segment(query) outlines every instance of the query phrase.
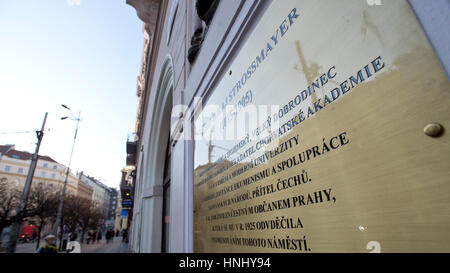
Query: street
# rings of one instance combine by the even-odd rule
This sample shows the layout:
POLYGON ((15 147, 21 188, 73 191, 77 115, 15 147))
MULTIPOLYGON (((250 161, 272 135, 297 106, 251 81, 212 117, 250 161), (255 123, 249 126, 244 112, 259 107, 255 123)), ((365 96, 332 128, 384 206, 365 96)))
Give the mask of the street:
MULTIPOLYGON (((122 237, 114 237, 113 242, 107 244, 105 239, 99 243, 93 244, 81 244, 81 253, 129 253, 128 249, 128 245, 126 243, 122 243, 122 237)), ((16 248, 16 253, 35 253, 36 249, 36 243, 31 243, 21 244, 19 243, 16 248)), ((42 241, 41 245, 44 243, 42 241)))

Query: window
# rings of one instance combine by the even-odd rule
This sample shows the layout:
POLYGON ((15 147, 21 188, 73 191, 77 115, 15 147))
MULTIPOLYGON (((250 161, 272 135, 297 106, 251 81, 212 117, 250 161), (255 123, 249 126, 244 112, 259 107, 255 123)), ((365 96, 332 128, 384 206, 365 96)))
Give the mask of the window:
POLYGON ((20 156, 16 155, 12 155, 12 158, 19 159, 20 159, 20 156))
POLYGON ((23 168, 18 168, 18 173, 21 174, 23 173, 23 168))
POLYGON ((53 168, 55 171, 57 169, 57 165, 54 165, 53 168))
POLYGON ((169 44, 170 38, 172 33, 173 25, 174 27, 175 18, 177 11, 179 3, 179 0, 175 0, 172 4, 170 11, 168 24, 169 28, 167 34, 167 44, 169 44))
POLYGON ((11 166, 6 165, 5 167, 5 171, 8 172, 11 170, 11 166))
POLYGON ((50 177, 54 179, 56 176, 53 172, 51 175, 52 176, 50 177))
POLYGON ((43 165, 44 168, 47 168, 49 166, 47 165, 49 164, 45 163, 43 165))
POLYGON ((46 175, 47 174, 43 171, 42 173, 41 171, 41 177, 45 177, 46 175))

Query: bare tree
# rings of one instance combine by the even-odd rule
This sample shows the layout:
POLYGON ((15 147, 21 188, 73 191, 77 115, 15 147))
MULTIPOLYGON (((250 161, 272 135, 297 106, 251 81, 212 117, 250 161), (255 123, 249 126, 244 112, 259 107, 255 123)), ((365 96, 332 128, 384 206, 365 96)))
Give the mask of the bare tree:
POLYGON ((27 206, 27 214, 31 216, 36 218, 39 222, 37 225, 38 230, 37 233, 37 241, 36 248, 38 248, 40 243, 41 233, 43 229, 50 221, 56 217, 58 201, 59 201, 59 193, 54 191, 51 187, 39 185, 40 186, 33 187, 32 191, 31 191, 27 206))
POLYGON ((81 243, 85 242, 84 241, 84 236, 86 231, 91 228, 96 229, 103 219, 103 215, 101 211, 97 208, 94 203, 91 203, 87 202, 86 205, 87 208, 83 211, 80 218, 79 219, 79 225, 82 230, 81 243))
POLYGON ((83 212, 86 208, 85 203, 86 203, 86 199, 76 196, 72 195, 68 195, 64 201, 63 216, 62 220, 63 224, 67 226, 70 232, 75 232, 78 225, 79 218, 80 218, 83 212))
POLYGON ((1 178, 0 181, 0 234, 4 228, 12 224, 12 223, 16 208, 20 199, 20 192, 16 189, 7 184, 9 183, 7 178, 1 178))
POLYGON ((84 241, 84 236, 86 231, 91 228, 96 229, 104 219, 104 215, 97 206, 88 199, 76 196, 69 196, 65 202, 63 214, 63 222, 68 228, 71 233, 75 232, 77 228, 81 228, 81 243, 85 242, 84 241))

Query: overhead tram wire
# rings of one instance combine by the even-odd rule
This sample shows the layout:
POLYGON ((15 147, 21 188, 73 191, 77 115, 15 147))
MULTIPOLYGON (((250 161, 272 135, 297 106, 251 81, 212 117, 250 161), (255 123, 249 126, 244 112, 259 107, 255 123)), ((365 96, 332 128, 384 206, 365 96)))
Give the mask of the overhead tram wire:
MULTIPOLYGON (((13 134, 24 134, 31 133, 35 133, 39 130, 34 130, 32 131, 13 132, 0 132, 0 135, 13 134)), ((48 132, 51 130, 49 129, 45 130, 44 131, 44 132, 48 132)))

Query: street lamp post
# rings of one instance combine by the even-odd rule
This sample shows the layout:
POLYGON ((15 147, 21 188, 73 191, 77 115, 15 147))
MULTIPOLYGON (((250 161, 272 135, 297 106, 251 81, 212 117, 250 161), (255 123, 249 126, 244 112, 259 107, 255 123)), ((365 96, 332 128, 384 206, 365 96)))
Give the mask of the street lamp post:
POLYGON ((31 188, 32 183, 34 174, 37 164, 39 155, 38 155, 42 139, 44 135, 44 130, 47 118, 48 113, 45 113, 45 115, 41 130, 36 132, 38 140, 36 147, 35 153, 33 154, 28 172, 21 198, 15 213, 12 224, 6 251, 9 253, 14 253, 16 249, 17 239, 19 235, 22 222, 27 204, 28 199, 31 188))
MULTIPOLYGON (((72 148, 65 176, 65 178, 59 204, 58 209, 56 220, 53 229, 53 233, 54 233, 56 237, 57 235, 58 228, 61 223, 63 209, 65 196, 66 187, 67 187, 68 178, 70 171, 70 167, 73 153, 77 135, 78 127, 80 121, 81 111, 79 114, 78 118, 75 118, 71 112, 70 113, 72 117, 68 117, 68 116, 60 118, 63 120, 68 119, 73 120, 77 122, 73 142, 72 148)), ((63 107, 70 111, 70 108, 65 105, 61 105, 63 107)), ((62 240, 61 239, 59 245, 61 249, 61 246, 62 240)), ((63 229, 61 229, 61 235, 63 235, 63 229)))

